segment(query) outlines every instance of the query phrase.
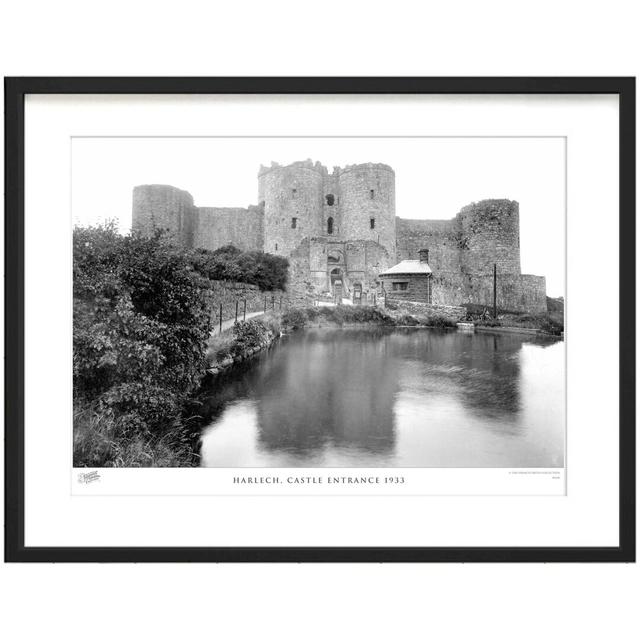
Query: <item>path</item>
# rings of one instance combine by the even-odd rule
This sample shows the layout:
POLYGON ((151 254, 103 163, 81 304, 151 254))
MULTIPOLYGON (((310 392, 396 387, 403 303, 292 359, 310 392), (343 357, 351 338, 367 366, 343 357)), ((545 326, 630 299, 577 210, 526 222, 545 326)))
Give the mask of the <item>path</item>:
MULTIPOLYGON (((233 326, 235 322, 235 318, 230 319, 222 321, 222 333, 233 326)), ((258 316, 265 314, 262 310, 257 312, 246 313, 246 320, 258 316)), ((215 335, 221 333, 219 321, 211 333, 211 335, 215 335)), ((240 312, 238 315, 238 320, 242 322, 243 318, 240 312)))

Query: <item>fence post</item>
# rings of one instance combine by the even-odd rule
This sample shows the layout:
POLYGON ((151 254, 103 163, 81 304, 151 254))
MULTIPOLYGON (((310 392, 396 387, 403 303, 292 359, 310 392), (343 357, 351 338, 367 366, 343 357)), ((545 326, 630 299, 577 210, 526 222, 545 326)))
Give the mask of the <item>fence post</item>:
POLYGON ((223 312, 223 307, 222 303, 220 303, 219 316, 219 330, 220 334, 222 332, 223 312))
POLYGON ((243 301, 243 321, 247 320, 246 319, 246 297, 243 301))
POLYGON ((275 309, 275 297, 276 296, 272 295, 272 310, 275 309))
POLYGON ((282 296, 280 296, 279 303, 279 308, 281 311, 282 305, 282 296))
POLYGON ((266 313, 267 307, 267 300, 265 295, 264 297, 264 313, 266 313))
POLYGON ((238 319, 238 300, 236 300, 235 309, 235 323, 237 323, 238 319))

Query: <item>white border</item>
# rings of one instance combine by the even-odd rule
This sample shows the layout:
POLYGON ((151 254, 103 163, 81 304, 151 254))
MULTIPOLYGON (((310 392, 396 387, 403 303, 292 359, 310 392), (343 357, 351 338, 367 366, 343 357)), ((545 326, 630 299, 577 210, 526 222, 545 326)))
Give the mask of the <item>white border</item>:
POLYGON ((617 280, 618 185, 617 96, 360 96, 356 97, 218 96, 28 96, 26 102, 26 209, 25 498, 25 541, 27 545, 183 545, 344 545, 545 546, 618 545, 618 513, 617 352, 618 293, 617 280), (69 218, 69 137, 73 135, 375 135, 560 135, 568 138, 568 295, 567 322, 569 375, 568 388, 569 488, 567 498, 459 497, 260 498, 186 497, 73 498, 69 489, 70 452, 66 435, 70 420, 70 239, 66 222, 69 218), (608 292, 607 341, 594 341, 591 326, 571 319, 590 317, 594 291, 608 292))

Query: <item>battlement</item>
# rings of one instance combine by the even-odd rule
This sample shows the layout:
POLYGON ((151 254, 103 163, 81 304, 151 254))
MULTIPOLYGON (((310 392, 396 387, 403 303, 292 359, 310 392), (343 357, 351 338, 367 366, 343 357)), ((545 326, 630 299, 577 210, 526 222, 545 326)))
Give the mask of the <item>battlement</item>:
POLYGON ((383 163, 364 163, 347 165, 344 167, 334 166, 330 174, 328 168, 318 161, 314 162, 311 158, 303 161, 298 161, 284 165, 274 161, 268 166, 261 164, 258 173, 259 178, 273 171, 281 169, 307 169, 315 171, 324 177, 337 177, 350 171, 360 169, 388 171, 395 175, 395 173, 392 167, 383 163))
POLYGON ((283 165, 272 160, 270 166, 266 166, 261 164, 258 173, 258 177, 261 177, 273 171, 281 169, 307 169, 315 171, 324 177, 329 175, 328 169, 318 161, 314 162, 310 159, 305 159, 307 160, 293 162, 287 165, 283 165))

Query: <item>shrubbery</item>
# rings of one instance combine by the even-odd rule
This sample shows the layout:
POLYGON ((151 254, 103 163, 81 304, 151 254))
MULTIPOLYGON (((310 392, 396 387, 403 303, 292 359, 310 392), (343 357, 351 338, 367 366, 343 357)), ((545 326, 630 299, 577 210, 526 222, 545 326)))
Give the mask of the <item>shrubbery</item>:
POLYGON ((256 285, 263 291, 285 290, 289 264, 286 258, 256 251, 243 252, 230 244, 212 252, 201 250, 196 253, 198 263, 196 268, 210 279, 236 281, 256 285))
POLYGON ((296 308, 286 311, 282 316, 282 322, 286 330, 298 330, 304 327, 308 319, 312 319, 310 313, 313 308, 314 311, 317 307, 311 307, 306 313, 305 310, 296 308))
POLYGON ((394 320, 376 307, 368 306, 361 306, 341 305, 339 306, 316 306, 303 309, 291 309, 283 314, 282 321, 286 330, 294 330, 303 328, 308 321, 316 321, 321 319, 341 325, 345 323, 369 323, 391 325, 395 324, 394 320))
POLYGON ((242 355, 245 351, 261 346, 270 336, 270 330, 262 321, 255 319, 251 319, 246 321, 237 323, 233 326, 233 331, 235 342, 232 351, 232 355, 242 355))
POLYGON ((434 316, 420 322, 426 326, 440 328, 451 328, 457 325, 456 321, 446 317, 442 316, 434 316))
POLYGON ((238 323, 233 326, 231 330, 215 335, 210 338, 206 357, 209 365, 214 365, 230 357, 233 358, 244 354, 248 349, 254 349, 263 345, 281 332, 281 323, 277 314, 273 315, 268 313, 263 316, 238 323))
MULTIPOLYGON (((159 234, 152 238, 119 235, 113 223, 100 227, 76 227, 73 234, 74 316, 74 338, 73 371, 77 429, 74 444, 75 464, 116 464, 125 457, 131 465, 133 452, 140 449, 141 465, 147 460, 149 443, 155 441, 158 448, 167 446, 166 438, 160 445, 161 432, 171 426, 174 439, 182 437, 175 427, 190 396, 197 387, 206 368, 206 354, 210 336, 211 298, 206 293, 212 279, 238 281, 256 285, 263 290, 285 289, 288 261, 283 258, 258 252, 243 252, 230 245, 213 252, 173 246, 159 234), (113 444, 104 448, 105 441, 113 444)), ((232 355, 263 337, 266 325, 248 322, 230 342, 219 345, 216 357, 232 355)))
MULTIPOLYGON (((112 224, 101 227, 76 228, 73 235, 74 271, 74 331, 73 376, 76 407, 96 414, 109 423, 110 437, 149 437, 178 418, 188 396, 198 385, 205 367, 204 357, 210 330, 210 312, 205 291, 210 284, 195 268, 192 255, 164 242, 160 236, 149 238, 119 236, 112 224)), ((75 463, 80 465, 89 463, 90 456, 77 441, 75 463)), ((102 462, 109 465, 113 460, 106 459, 102 462)))

